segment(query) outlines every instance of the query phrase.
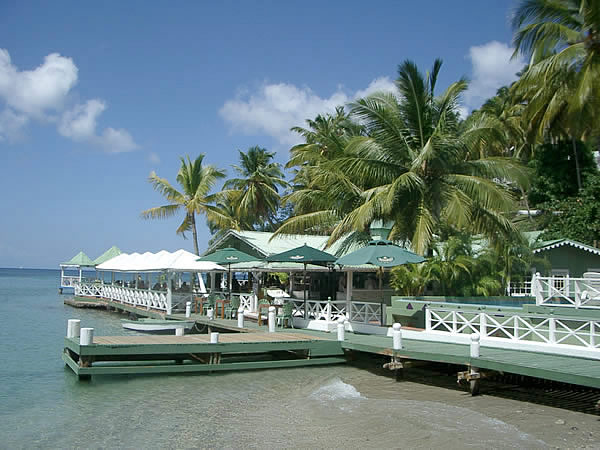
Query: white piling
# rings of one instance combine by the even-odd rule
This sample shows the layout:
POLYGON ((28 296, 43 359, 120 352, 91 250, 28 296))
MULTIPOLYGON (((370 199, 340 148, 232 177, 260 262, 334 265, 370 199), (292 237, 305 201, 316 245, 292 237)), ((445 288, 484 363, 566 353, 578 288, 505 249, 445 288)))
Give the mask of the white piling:
POLYGON ((240 306, 237 312, 237 324, 238 328, 244 328, 244 308, 240 306))
POLYGON ((471 333, 470 353, 470 357, 473 358, 479 358, 480 356, 480 338, 479 334, 475 333, 473 333, 472 335, 471 333))
POLYGON ((210 335, 210 342, 211 344, 215 344, 219 342, 219 333, 217 332, 211 332, 210 335))
POLYGON ((186 318, 190 318, 191 314, 191 302, 189 301, 187 302, 186 303, 186 307, 185 316, 186 318))
POLYGON ((78 319, 69 319, 68 321, 67 334, 67 338, 78 338, 80 335, 80 320, 78 319))
POLYGON ((340 319, 337 324, 337 340, 340 341, 344 341, 345 339, 345 319, 340 319))
POLYGON ((184 336, 185 332, 185 328, 184 327, 180 327, 175 329, 175 335, 178 336, 184 336))
POLYGON ((270 306, 268 310, 268 331, 271 333, 275 332, 276 318, 276 309, 274 306, 270 306))
POLYGON ((213 308, 209 308, 207 311, 207 316, 209 320, 213 320, 214 318, 214 310, 213 308))
POLYGON ((80 345, 84 346, 85 345, 93 345, 94 328, 81 328, 80 333, 80 345))
POLYGON ((393 350, 401 350, 402 348, 402 337, 401 324, 399 323, 394 323, 393 326, 392 334, 393 340, 393 350))

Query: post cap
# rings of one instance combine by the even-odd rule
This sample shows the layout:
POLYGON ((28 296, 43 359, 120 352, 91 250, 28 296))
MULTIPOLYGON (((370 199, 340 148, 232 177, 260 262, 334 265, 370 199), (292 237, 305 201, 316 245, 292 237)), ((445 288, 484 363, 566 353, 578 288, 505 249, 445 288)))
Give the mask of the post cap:
POLYGON ((473 333, 470 338, 472 342, 476 342, 480 340, 480 337, 478 333, 473 333))
POLYGON ((393 325, 393 329, 397 331, 399 331, 401 328, 401 324, 399 323, 394 323, 393 325))
POLYGON ((275 306, 270 306, 269 308, 269 312, 275 312, 276 309, 275 306))

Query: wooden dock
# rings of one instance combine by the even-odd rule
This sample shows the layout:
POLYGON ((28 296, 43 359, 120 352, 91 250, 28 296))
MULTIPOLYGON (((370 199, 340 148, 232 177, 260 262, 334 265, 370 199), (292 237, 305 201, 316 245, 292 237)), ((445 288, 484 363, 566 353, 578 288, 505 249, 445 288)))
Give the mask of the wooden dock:
POLYGON ((65 338, 63 360, 81 379, 94 375, 158 373, 183 373, 257 369, 333 364, 345 362, 344 353, 339 343, 322 337, 303 335, 295 332, 257 333, 232 333, 219 335, 219 343, 210 343, 210 335, 164 336, 124 336, 94 337, 92 345, 81 345, 77 338, 65 338))

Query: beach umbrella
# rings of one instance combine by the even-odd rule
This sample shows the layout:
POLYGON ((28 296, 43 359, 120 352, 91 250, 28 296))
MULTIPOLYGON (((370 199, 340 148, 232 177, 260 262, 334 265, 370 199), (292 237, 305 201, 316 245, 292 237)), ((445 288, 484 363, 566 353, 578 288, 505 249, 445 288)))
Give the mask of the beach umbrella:
POLYGON ((229 298, 231 298, 231 264, 246 262, 261 261, 262 258, 250 255, 234 248, 223 248, 197 259, 197 261, 207 261, 214 262, 220 265, 224 265, 227 264, 228 270, 229 298))
POLYGON ((336 260, 336 264, 343 266, 352 266, 371 265, 377 267, 382 271, 378 273, 379 277, 379 287, 382 292, 382 273, 384 269, 406 264, 424 262, 425 258, 417 254, 403 248, 390 241, 384 240, 374 240, 369 242, 367 246, 350 253, 336 260))
POLYGON ((286 262, 303 263, 303 288, 304 306, 305 318, 308 317, 307 313, 306 278, 306 268, 307 264, 324 265, 328 263, 332 263, 336 261, 336 257, 328 253, 304 244, 305 245, 277 254, 268 256, 266 259, 267 262, 286 262))

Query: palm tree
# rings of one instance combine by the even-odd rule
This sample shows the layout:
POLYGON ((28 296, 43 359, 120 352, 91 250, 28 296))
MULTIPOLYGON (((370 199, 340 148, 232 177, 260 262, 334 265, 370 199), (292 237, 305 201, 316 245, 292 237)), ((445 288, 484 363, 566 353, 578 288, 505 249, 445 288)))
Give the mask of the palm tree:
POLYGON ((432 70, 424 76, 410 60, 399 66, 397 82, 398 94, 378 93, 352 104, 352 115, 364 126, 367 135, 351 137, 341 156, 312 168, 311 181, 319 187, 318 193, 310 192, 311 185, 302 193, 294 192, 292 200, 299 203, 305 202, 313 209, 288 221, 280 228, 280 232, 295 232, 309 230, 319 219, 334 223, 330 243, 352 232, 367 232, 374 219, 394 222, 390 238, 410 242, 417 253, 425 254, 441 224, 448 223, 459 229, 485 233, 493 239, 514 229, 506 213, 514 207, 513 196, 508 188, 509 183, 526 184, 527 173, 517 160, 504 157, 486 157, 483 150, 492 141, 503 137, 484 117, 460 133, 457 107, 459 96, 468 88, 465 79, 454 83, 438 98, 434 94, 436 82, 442 62, 437 59, 432 70))
POLYGON ((523 0, 515 11, 512 27, 517 30, 514 36, 515 54, 522 53, 531 57, 534 62, 523 76, 525 80, 541 76, 546 82, 556 75, 560 68, 571 70, 577 75, 571 91, 569 111, 576 114, 591 98, 596 103, 598 99, 599 86, 597 81, 600 75, 600 6, 597 1, 581 0, 523 0))
POLYGON ((211 204, 216 196, 208 194, 217 181, 225 176, 225 172, 211 165, 202 166, 205 155, 201 154, 192 162, 188 156, 180 158, 182 164, 175 179, 181 187, 180 191, 171 185, 166 179, 158 177, 153 170, 150 175, 148 181, 153 185, 154 189, 161 193, 168 201, 167 205, 151 208, 141 212, 141 216, 145 219, 161 219, 170 217, 183 210, 185 215, 182 223, 176 231, 185 238, 185 232, 192 231, 195 254, 199 255, 199 251, 196 224, 196 214, 205 214, 210 217, 214 208, 211 204))
POLYGON ((574 155, 579 187, 582 187, 576 140, 585 140, 597 131, 596 120, 600 107, 600 85, 597 80, 600 76, 600 8, 597 1, 577 0, 524 0, 516 10, 513 21, 515 52, 531 56, 531 64, 514 89, 527 103, 527 120, 535 125, 540 136, 546 135, 554 141, 561 138, 570 137, 574 155))
POLYGON ((254 145, 245 153, 239 150, 240 166, 234 165, 234 169, 240 177, 227 180, 222 194, 235 196, 238 203, 237 210, 239 217, 254 217, 252 223, 262 226, 267 222, 272 225, 280 203, 279 188, 284 188, 288 186, 279 163, 271 162, 275 154, 270 152, 263 148, 254 145))

